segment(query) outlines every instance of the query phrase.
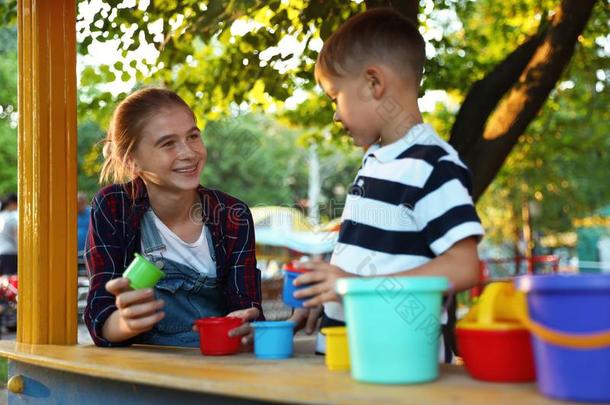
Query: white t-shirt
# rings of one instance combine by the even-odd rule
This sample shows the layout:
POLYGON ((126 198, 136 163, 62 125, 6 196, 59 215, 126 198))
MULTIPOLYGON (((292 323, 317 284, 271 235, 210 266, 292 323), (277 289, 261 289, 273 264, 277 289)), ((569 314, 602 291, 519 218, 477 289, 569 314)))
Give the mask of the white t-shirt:
POLYGON ((172 261, 189 266, 210 277, 216 277, 216 265, 210 252, 207 240, 211 240, 211 236, 207 227, 203 226, 202 231, 198 239, 192 243, 185 242, 168 227, 153 213, 155 224, 159 232, 162 243, 165 245, 165 249, 161 249, 148 253, 155 256, 161 256, 172 261))
POLYGON ((18 217, 18 213, 15 209, 14 211, 6 211, 0 212, 0 254, 7 255, 17 254, 17 239, 18 217))

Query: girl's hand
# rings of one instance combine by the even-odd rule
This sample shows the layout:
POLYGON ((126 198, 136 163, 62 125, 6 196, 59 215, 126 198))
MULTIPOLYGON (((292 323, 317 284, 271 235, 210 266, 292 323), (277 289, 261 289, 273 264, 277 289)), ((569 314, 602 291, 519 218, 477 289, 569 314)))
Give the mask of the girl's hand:
POLYGON ((150 330, 164 317, 164 312, 160 311, 164 304, 163 300, 155 300, 154 289, 148 289, 132 290, 129 286, 129 280, 123 277, 112 279, 106 283, 106 287, 107 291, 116 296, 115 302, 118 309, 108 318, 103 327, 103 336, 108 340, 114 342, 123 341, 137 335, 150 330))
MULTIPOLYGON (((226 315, 228 317, 234 317, 241 318, 244 323, 238 327, 229 331, 229 336, 232 337, 238 336, 242 336, 241 343, 245 346, 250 346, 253 341, 253 332, 251 327, 249 323, 257 319, 260 315, 260 310, 257 308, 250 308, 234 311, 226 315)), ((193 331, 198 331, 196 323, 193 327, 193 331)))
POLYGON ((299 263, 299 268, 311 269, 310 271, 303 274, 296 278, 294 282, 294 286, 301 286, 311 284, 310 286, 299 290, 294 293, 294 298, 311 298, 304 302, 304 307, 309 308, 314 307, 330 301, 340 301, 340 297, 335 291, 335 285, 338 278, 355 277, 356 275, 344 271, 338 267, 322 261, 317 261, 299 263))
POLYGON ((242 336, 241 343, 245 346, 250 346, 253 342, 253 331, 250 325, 250 322, 256 320, 260 315, 260 310, 257 308, 249 308, 231 312, 226 316, 241 318, 244 322, 242 325, 230 331, 229 332, 229 336, 233 337, 236 336, 242 336))

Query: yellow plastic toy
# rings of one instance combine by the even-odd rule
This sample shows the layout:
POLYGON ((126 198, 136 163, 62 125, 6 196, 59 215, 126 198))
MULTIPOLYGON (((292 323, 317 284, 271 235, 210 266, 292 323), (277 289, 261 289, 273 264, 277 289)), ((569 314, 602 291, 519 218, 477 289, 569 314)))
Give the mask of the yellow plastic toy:
POLYGON ((325 362, 329 370, 336 371, 345 371, 350 369, 350 364, 349 349, 347 335, 347 327, 327 327, 320 330, 326 337, 326 349, 325 362))
POLYGON ((610 332, 579 334, 561 332, 533 321, 529 316, 527 305, 526 294, 520 291, 516 290, 512 282, 496 282, 487 285, 478 302, 463 319, 458 322, 457 327, 465 329, 490 330, 507 330, 521 328, 527 328, 530 332, 546 342, 560 346, 572 348, 593 349, 606 347, 610 345, 610 332))
POLYGON ((526 328, 522 321, 522 314, 527 312, 526 307, 525 295, 521 292, 515 289, 512 282, 495 282, 486 286, 476 305, 474 305, 464 318, 458 322, 457 327, 472 330, 493 330, 502 331, 526 328))

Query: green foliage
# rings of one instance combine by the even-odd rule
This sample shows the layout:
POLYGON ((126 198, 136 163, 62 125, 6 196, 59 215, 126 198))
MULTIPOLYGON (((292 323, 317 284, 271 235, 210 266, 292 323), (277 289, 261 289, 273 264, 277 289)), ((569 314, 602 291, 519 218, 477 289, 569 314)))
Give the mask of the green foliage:
POLYGON ((2 357, 0 357, 0 386, 2 387, 6 386, 6 384, 8 380, 8 358, 2 357))
POLYGON ((8 192, 17 192, 17 132, 16 128, 11 127, 6 120, 0 120, 0 162, 3 162, 0 165, 0 195, 3 195, 8 192))
MULTIPOLYGON (((219 189, 241 199, 251 206, 264 205, 275 205, 294 206, 296 202, 307 197, 308 181, 308 150, 296 146, 299 131, 284 126, 262 115, 246 115, 207 123, 203 136, 208 152, 208 160, 202 175, 202 184, 208 187, 219 189)), ((340 210, 333 209, 344 202, 344 192, 337 193, 337 187, 345 186, 352 181, 360 160, 357 152, 346 155, 345 151, 339 150, 332 146, 321 146, 318 151, 321 163, 320 174, 321 175, 323 215, 332 219, 341 214, 340 210)))
POLYGON ((17 191, 17 131, 16 126, 17 94, 17 39, 15 26, 7 28, 0 28, 0 84, 0 128, 0 172, 0 195, 9 192, 13 192, 17 191))
POLYGON ((3 83, 0 87, 0 106, 4 109, 0 111, 0 119, 5 118, 6 108, 9 106, 16 107, 17 103, 17 41, 17 35, 15 27, 9 28, 0 28, 0 83, 3 83))
POLYGON ((539 215, 532 218, 533 228, 544 235, 573 229, 572 219, 590 214, 610 202, 610 188, 606 187, 608 174, 610 170, 610 139, 608 135, 610 118, 610 112, 607 107, 610 102, 610 69, 608 53, 601 49, 600 35, 608 34, 607 20, 610 15, 609 10, 599 7, 594 10, 594 15, 583 35, 572 61, 564 73, 559 85, 553 92, 536 120, 532 122, 494 181, 479 202, 479 210, 488 230, 488 236, 497 241, 512 240, 521 221, 520 217, 522 201, 535 201, 540 209, 539 215))
POLYGON ((0 0, 0 27, 14 25, 16 21, 17 15, 17 0, 0 0))
MULTIPOLYGON (((312 70, 320 42, 351 15, 364 9, 364 2, 252 0, 240 1, 154 0, 145 8, 119 6, 120 0, 107 0, 90 22, 79 14, 78 28, 84 39, 79 45, 79 53, 86 54, 92 41, 118 40, 123 62, 87 68, 82 72, 79 94, 79 132, 79 184, 86 189, 96 187, 96 173, 100 163, 100 151, 92 146, 103 137, 113 107, 125 94, 110 94, 98 85, 116 80, 135 79, 138 85, 162 84, 176 90, 194 109, 203 126, 209 122, 204 138, 211 153, 203 177, 203 183, 236 195, 251 204, 293 204, 306 194, 307 146, 318 143, 323 164, 336 168, 323 173, 323 197, 330 201, 341 195, 334 193, 351 183, 359 162, 348 137, 332 121, 332 104, 316 88, 312 70), (161 52, 158 60, 148 62, 134 57, 133 50, 150 43, 161 52), (310 92, 304 102, 287 111, 282 103, 298 89, 310 92), (275 108, 280 125, 255 113, 275 108), (282 54, 277 46, 291 37, 296 41, 287 53, 282 54), (245 119, 234 117, 247 112, 245 119)), ((534 219, 536 227, 546 233, 570 228, 570 218, 608 203, 610 198, 604 177, 610 167, 608 155, 608 61, 607 42, 596 40, 608 36, 609 8, 599 1, 562 80, 574 84, 556 89, 536 120, 532 123, 478 206, 492 236, 500 240, 512 237, 518 222, 511 213, 519 211, 522 200, 536 200, 542 205, 542 215, 534 219), (604 72, 603 79, 597 77, 599 68, 604 72)), ((423 2, 418 19, 431 47, 422 90, 445 89, 458 104, 476 81, 482 78, 526 38, 545 28, 557 0, 469 1, 445 1, 423 2)), ((449 133, 457 111, 440 105, 426 117, 444 137, 449 133)), ((0 16, 6 21, 14 21, 15 1, 0 0, 0 16)), ((0 88, 0 105, 15 105, 16 100, 5 87, 0 88)), ((5 72, 16 72, 16 65, 3 56, 0 60, 0 79, 5 72)), ((0 124, 0 153, 10 148, 11 139, 0 124)), ((8 44, 0 34, 0 52, 8 44)), ((90 2, 81 0, 79 6, 87 6, 90 2)))
POLYGON ((293 150, 296 134, 261 117, 244 116, 207 123, 203 136, 208 152, 208 159, 202 177, 202 185, 224 191, 241 199, 250 205, 293 205, 292 185, 303 186, 306 182, 306 167, 302 164, 303 152, 293 150))
POLYGON ((88 69, 80 84, 85 87, 114 79, 114 75, 133 78, 146 84, 155 83, 171 84, 172 88, 181 93, 200 115, 215 120, 246 100, 250 109, 263 110, 278 101, 285 101, 297 87, 312 88, 315 84, 313 80, 313 66, 317 52, 309 45, 314 41, 327 37, 339 24, 351 15, 363 9, 363 5, 350 2, 262 1, 246 1, 232 2, 214 1, 207 4, 192 0, 177 2, 158 1, 152 1, 145 10, 130 8, 109 8, 121 2, 107 1, 89 24, 84 24, 83 16, 79 19, 82 33, 89 33, 79 45, 79 52, 85 54, 93 39, 97 41, 119 40, 118 51, 126 57, 127 64, 88 69), (161 51, 158 60, 151 64, 138 60, 134 65, 143 65, 133 70, 131 53, 144 43, 152 44, 161 51), (283 55, 275 46, 288 36, 304 43, 304 49, 295 49, 283 55), (236 20, 246 27, 243 32, 232 33, 231 27, 236 20), (147 78, 140 76, 143 68, 153 72, 147 78), (287 64, 295 56, 297 63, 287 64))
POLYGON ((98 180, 102 162, 101 146, 100 141, 106 136, 100 128, 98 124, 92 121, 86 121, 78 126, 77 156, 78 162, 78 190, 86 193, 91 197, 100 187, 98 180))
POLYGON ((481 79, 520 44, 547 24, 548 13, 557 6, 557 2, 553 0, 534 1, 530 0, 513 0, 509 2, 486 1, 459 1, 431 8, 426 7, 420 15, 420 21, 424 31, 439 30, 444 34, 428 37, 428 43, 434 47, 434 54, 427 60, 424 88, 439 89, 456 92, 465 95, 474 82, 481 79), (447 18, 453 14, 455 19, 447 18))

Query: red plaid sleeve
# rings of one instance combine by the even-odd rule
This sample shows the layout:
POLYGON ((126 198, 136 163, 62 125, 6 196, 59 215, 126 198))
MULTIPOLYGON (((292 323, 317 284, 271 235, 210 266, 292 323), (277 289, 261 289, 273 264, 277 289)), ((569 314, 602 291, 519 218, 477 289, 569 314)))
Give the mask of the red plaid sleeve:
POLYGON ((264 319, 261 303, 261 275, 257 265, 255 250, 255 238, 254 225, 251 213, 247 205, 235 199, 227 208, 225 227, 228 238, 227 261, 228 272, 225 287, 226 294, 230 311, 255 307, 261 311, 260 320, 264 319))
POLYGON ((106 320, 117 308, 115 304, 115 297, 106 290, 105 285, 109 280, 119 277, 123 273, 126 254, 125 231, 125 222, 122 218, 129 206, 125 192, 116 186, 110 186, 103 189, 94 197, 90 214, 90 225, 84 253, 87 270, 89 274, 90 286, 84 313, 84 319, 94 343, 99 346, 123 346, 131 344, 131 340, 119 344, 110 342, 102 337, 102 328, 106 320))

